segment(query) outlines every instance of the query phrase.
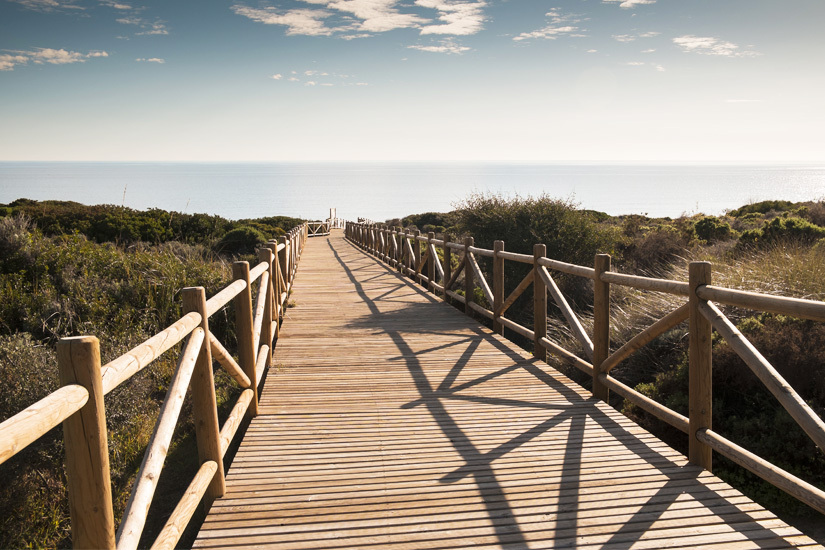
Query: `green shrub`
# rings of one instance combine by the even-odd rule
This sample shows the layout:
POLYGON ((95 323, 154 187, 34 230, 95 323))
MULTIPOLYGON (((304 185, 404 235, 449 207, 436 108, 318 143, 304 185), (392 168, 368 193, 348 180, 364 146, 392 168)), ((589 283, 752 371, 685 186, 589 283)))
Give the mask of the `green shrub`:
POLYGON ((267 236, 257 229, 249 226, 243 226, 232 230, 222 237, 215 247, 217 251, 238 255, 254 253, 256 246, 267 241, 267 236))
POLYGON ((792 241, 810 243, 814 242, 825 237, 825 227, 821 227, 801 218, 795 217, 777 217, 765 223, 761 229, 748 230, 742 233, 739 239, 739 246, 761 246, 792 242, 792 241))
POLYGON ((710 243, 731 239, 735 235, 729 223, 724 222, 713 216, 707 216, 696 222, 694 229, 698 238, 710 243))
POLYGON ((781 212, 791 209, 795 205, 793 202, 781 200, 767 200, 746 205, 734 210, 728 212, 728 215, 734 217, 738 217, 753 213, 764 214, 771 212, 781 212))

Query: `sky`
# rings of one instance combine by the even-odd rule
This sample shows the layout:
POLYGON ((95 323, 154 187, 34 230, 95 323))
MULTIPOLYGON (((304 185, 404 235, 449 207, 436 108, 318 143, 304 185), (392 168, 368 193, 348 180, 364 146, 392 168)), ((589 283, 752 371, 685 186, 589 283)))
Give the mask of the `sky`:
POLYGON ((267 162, 344 161, 629 162, 825 162, 825 0, 247 0, 0 0, 0 161, 186 161, 267 162))

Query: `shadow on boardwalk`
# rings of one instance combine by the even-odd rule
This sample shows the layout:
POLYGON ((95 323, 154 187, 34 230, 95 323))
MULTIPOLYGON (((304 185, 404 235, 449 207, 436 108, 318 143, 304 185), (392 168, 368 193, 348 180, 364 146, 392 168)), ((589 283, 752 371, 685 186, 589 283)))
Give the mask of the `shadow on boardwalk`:
MULTIPOLYGON (((761 548, 793 548, 791 544, 768 540, 772 534, 768 529, 749 523, 753 520, 734 505, 720 504, 719 494, 700 483, 685 485, 685 480, 696 479, 702 470, 696 466, 675 463, 632 434, 596 406, 599 401, 595 397, 586 398, 542 370, 550 367, 534 359, 526 359, 480 326, 472 337, 457 335, 460 339, 445 346, 467 346, 443 380, 429 380, 417 356, 438 350, 430 347, 417 353, 406 343, 404 333, 439 334, 437 325, 428 322, 429 311, 438 300, 377 260, 364 254, 388 272, 372 278, 391 276, 397 278, 396 286, 373 298, 368 295, 355 272, 342 258, 333 242, 329 241, 330 250, 360 296, 383 327, 401 326, 404 330, 385 330, 398 349, 421 397, 406 404, 402 408, 425 406, 465 461, 464 465, 440 479, 441 483, 452 483, 472 475, 488 509, 488 514, 502 548, 529 548, 492 467, 493 462, 558 425, 569 423, 564 456, 565 467, 559 483, 558 512, 554 522, 564 530, 576 534, 581 456, 583 450, 586 420, 593 420, 623 443, 625 448, 668 475, 670 479, 604 544, 612 549, 631 548, 639 539, 681 495, 687 494, 708 507, 761 548), (442 404, 450 399, 512 407, 515 415, 520 407, 548 410, 548 419, 487 452, 480 452, 442 404), (523 369, 564 397, 569 403, 560 405, 501 397, 474 397, 460 392, 517 369, 523 369), (452 385, 483 339, 513 361, 512 365, 458 385, 452 385), (379 310, 375 303, 387 298, 400 288, 414 288, 428 303, 408 303, 404 309, 387 313, 379 310), (410 318, 422 320, 419 326, 409 326, 410 318)), ((376 326, 374 318, 354 320, 349 326, 356 329, 376 326)))

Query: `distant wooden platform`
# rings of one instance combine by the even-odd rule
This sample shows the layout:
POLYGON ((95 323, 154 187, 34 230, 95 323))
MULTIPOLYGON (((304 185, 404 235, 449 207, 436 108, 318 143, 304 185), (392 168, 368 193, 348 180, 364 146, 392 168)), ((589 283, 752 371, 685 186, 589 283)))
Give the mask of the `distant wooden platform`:
POLYGON ((404 549, 497 548, 822 548, 716 477, 690 465, 684 457, 550 367, 416 287, 332 231, 332 236, 310 239, 302 258, 287 315, 261 399, 261 413, 252 423, 227 474, 227 495, 215 502, 195 543, 196 548, 391 548, 404 549))

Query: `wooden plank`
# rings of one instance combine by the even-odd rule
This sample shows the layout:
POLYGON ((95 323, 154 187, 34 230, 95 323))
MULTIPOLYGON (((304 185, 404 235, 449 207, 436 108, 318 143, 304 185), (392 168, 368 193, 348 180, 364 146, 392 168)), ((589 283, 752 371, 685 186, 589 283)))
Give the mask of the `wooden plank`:
POLYGON ((686 458, 545 364, 443 302, 334 232, 329 237, 315 238, 305 249, 292 291, 296 304, 282 328, 274 353, 274 364, 261 392, 259 416, 253 419, 228 471, 226 494, 215 502, 194 545, 200 549, 265 546, 284 548, 525 548, 529 547, 634 548, 696 547, 723 548, 777 548, 814 543, 711 474, 689 463, 686 458))

